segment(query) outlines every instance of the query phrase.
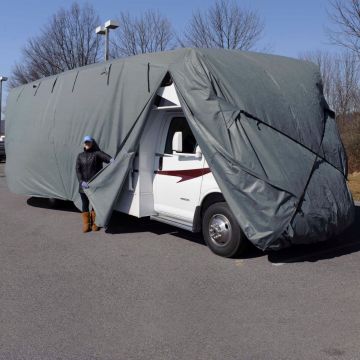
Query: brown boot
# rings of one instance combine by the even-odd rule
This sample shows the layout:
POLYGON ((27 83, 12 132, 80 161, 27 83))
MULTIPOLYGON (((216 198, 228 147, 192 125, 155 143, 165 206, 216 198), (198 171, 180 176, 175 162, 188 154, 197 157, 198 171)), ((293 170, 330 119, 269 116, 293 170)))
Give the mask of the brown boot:
POLYGON ((91 229, 90 224, 91 226, 90 219, 90 213, 88 212, 83 212, 82 215, 83 225, 82 229, 83 233, 87 233, 87 232, 91 231, 91 229))
POLYGON ((96 214, 94 210, 92 210, 91 213, 91 219, 92 227, 92 231, 98 231, 99 229, 99 227, 95 224, 96 214))

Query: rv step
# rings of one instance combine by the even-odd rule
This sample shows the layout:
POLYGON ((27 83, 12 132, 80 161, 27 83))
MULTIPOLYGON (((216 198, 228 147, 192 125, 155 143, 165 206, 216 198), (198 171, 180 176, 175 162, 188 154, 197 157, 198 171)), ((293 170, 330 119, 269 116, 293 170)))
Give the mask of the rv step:
POLYGON ((175 219, 161 215, 154 215, 149 218, 152 220, 158 221, 169 225, 175 226, 189 231, 192 231, 192 225, 179 221, 179 219, 175 219))

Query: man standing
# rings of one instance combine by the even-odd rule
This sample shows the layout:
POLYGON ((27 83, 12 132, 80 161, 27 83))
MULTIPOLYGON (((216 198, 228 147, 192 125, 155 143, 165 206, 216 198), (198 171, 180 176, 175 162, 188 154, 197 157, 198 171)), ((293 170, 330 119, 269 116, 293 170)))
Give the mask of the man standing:
POLYGON ((109 163, 114 160, 107 154, 100 150, 96 142, 92 137, 87 135, 83 138, 84 151, 78 155, 76 163, 76 171, 79 184, 79 191, 82 202, 82 215, 83 227, 82 229, 84 233, 88 232, 91 230, 98 231, 99 227, 95 224, 96 215, 93 208, 90 213, 89 207, 90 203, 88 198, 83 189, 89 188, 89 182, 103 167, 103 163, 109 163))

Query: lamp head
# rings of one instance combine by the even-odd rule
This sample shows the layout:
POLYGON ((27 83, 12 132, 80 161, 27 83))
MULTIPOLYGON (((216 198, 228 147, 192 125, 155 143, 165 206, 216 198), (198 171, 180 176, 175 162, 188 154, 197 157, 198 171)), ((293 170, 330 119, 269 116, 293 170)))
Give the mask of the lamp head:
POLYGON ((96 34, 101 35, 105 35, 106 33, 106 29, 104 27, 100 26, 98 26, 95 30, 96 34))
POLYGON ((107 29, 115 29, 119 27, 119 25, 117 21, 113 20, 108 20, 107 22, 106 20, 105 27, 107 29))

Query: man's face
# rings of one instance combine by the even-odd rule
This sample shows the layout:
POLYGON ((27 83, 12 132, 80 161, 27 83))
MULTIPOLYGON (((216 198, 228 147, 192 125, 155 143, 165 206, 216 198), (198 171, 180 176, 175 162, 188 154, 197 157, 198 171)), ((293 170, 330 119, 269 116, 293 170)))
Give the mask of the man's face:
POLYGON ((93 145, 94 144, 90 141, 85 141, 84 144, 85 149, 87 150, 91 149, 91 148, 93 145))

